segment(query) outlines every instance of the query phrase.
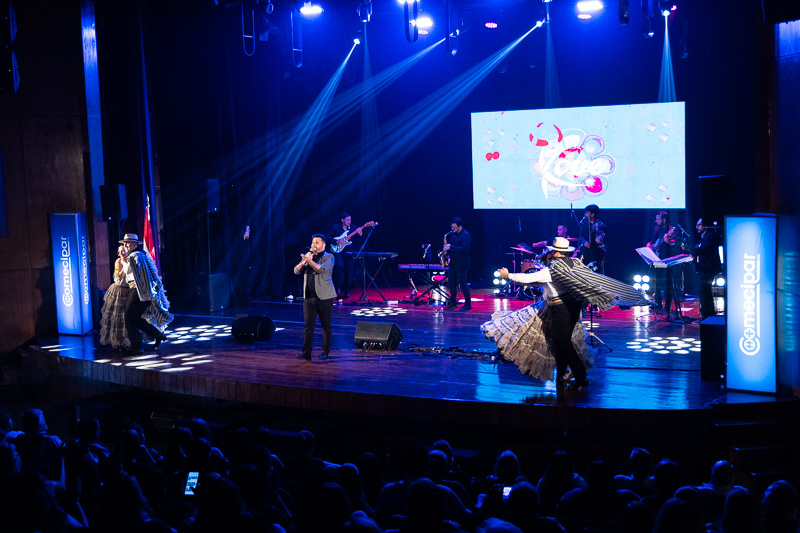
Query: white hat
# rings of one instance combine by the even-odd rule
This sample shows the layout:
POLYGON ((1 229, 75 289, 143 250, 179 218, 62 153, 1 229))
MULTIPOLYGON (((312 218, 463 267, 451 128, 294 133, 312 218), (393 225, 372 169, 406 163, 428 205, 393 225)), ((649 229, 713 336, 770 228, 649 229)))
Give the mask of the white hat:
POLYGON ((143 241, 139 240, 138 235, 130 233, 126 234, 125 234, 122 240, 118 241, 119 243, 130 242, 135 242, 139 244, 143 243, 141 242, 143 241))
POLYGON ((561 252, 571 252, 575 250, 575 248, 569 245, 569 241, 563 237, 556 237, 553 242, 554 245, 546 247, 550 250, 561 252))

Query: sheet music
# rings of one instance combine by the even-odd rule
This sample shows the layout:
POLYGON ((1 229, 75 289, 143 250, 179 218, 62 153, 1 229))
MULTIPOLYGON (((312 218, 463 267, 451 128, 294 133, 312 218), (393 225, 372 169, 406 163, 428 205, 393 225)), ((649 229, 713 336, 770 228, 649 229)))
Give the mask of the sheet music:
POLYGON ((652 265, 653 263, 661 261, 661 260, 654 251, 650 248, 645 246, 645 247, 636 248, 636 251, 648 265, 652 265))

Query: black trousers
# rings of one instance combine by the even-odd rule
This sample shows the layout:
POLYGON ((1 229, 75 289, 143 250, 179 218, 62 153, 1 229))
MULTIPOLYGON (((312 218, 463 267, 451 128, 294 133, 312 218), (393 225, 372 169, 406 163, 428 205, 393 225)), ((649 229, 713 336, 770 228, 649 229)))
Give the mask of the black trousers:
POLYGON ((586 370, 572 342, 572 332, 577 322, 580 318, 581 304, 573 301, 565 301, 565 303, 553 305, 549 304, 552 313, 551 334, 555 352, 554 355, 557 367, 557 379, 562 379, 569 366, 576 381, 581 382, 586 379, 586 370))
POLYGON ((338 254, 334 254, 334 268, 332 274, 332 278, 337 291, 347 293, 351 290, 354 277, 354 261, 353 257, 345 252, 342 252, 338 254))
POLYGON ((330 350, 331 342, 331 318, 334 298, 322 300, 315 298, 308 298, 303 300, 304 330, 304 339, 302 351, 305 354, 311 354, 313 334, 317 317, 318 315, 322 328, 322 352, 327 354, 330 350))
POLYGON ((655 303, 660 307, 662 306, 662 300, 664 303, 664 309, 669 312, 672 304, 674 284, 672 269, 668 268, 660 269, 653 268, 654 294, 655 303), (663 301, 662 299, 662 290, 664 291, 663 301))
POLYGON ((128 300, 125 313, 125 324, 131 344, 130 351, 141 351, 143 342, 142 335, 142 331, 154 339, 158 338, 162 334, 160 330, 142 317, 150 302, 148 301, 141 301, 137 289, 132 289, 128 300))
POLYGON ((450 298, 449 305, 456 306, 457 302, 458 288, 460 288, 465 300, 465 307, 471 307, 471 298, 470 291, 467 280, 468 269, 455 269, 451 267, 448 272, 448 281, 450 288, 450 298))
POLYGON ((715 315, 716 313, 713 297, 712 288, 715 274, 711 274, 699 273, 700 280, 699 295, 700 307, 700 311, 702 318, 715 315))

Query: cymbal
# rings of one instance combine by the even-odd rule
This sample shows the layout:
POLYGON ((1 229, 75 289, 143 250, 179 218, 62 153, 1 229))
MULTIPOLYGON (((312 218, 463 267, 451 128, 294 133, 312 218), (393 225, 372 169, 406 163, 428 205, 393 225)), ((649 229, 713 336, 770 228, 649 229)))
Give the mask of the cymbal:
POLYGON ((532 254, 533 252, 519 246, 511 246, 510 249, 529 254, 532 254))
POLYGON ((578 238, 570 237, 565 238, 569 241, 576 242, 578 241, 578 238))

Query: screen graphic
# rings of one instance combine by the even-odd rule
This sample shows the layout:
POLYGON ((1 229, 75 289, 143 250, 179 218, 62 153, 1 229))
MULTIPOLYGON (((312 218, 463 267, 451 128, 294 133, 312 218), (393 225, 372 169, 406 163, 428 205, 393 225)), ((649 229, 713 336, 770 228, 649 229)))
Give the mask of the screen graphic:
POLYGON ((473 204, 476 209, 557 209, 567 207, 572 203, 581 204, 595 203, 604 208, 635 208, 646 209, 685 208, 685 107, 683 102, 668 103, 472 113, 473 204))

